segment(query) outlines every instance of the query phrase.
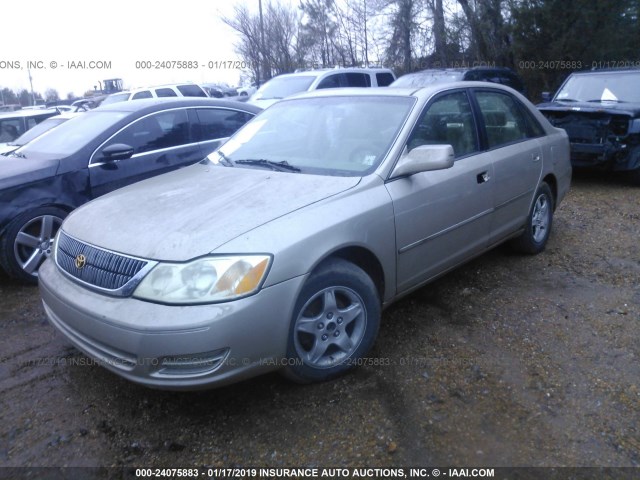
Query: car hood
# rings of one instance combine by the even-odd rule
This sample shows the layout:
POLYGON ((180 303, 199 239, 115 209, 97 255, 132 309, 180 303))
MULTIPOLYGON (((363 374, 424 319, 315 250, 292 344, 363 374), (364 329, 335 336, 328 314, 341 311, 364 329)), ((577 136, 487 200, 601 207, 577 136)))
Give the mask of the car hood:
MULTIPOLYGON (((360 181, 360 177, 335 177, 279 172, 257 169, 235 168, 199 164, 156 177, 111 193, 89 203, 75 211, 66 219, 62 230, 82 241, 110 250, 142 258, 170 261, 184 261, 207 254, 235 238, 270 221, 353 187, 360 181)), ((257 244, 254 251, 261 251, 257 244)))
POLYGON ((620 103, 604 101, 602 102, 550 102, 537 105, 538 109, 544 112, 561 112, 565 111, 578 112, 601 113, 606 113, 616 115, 628 115, 634 117, 640 117, 640 104, 636 103, 620 103))
POLYGON ((276 103, 282 99, 269 98, 271 99, 258 99, 254 100, 250 99, 247 103, 261 108, 264 109, 276 103))
POLYGON ((48 177, 53 177, 56 173, 60 162, 56 159, 28 159, 12 156, 0 156, 0 190, 22 185, 41 180, 48 177))

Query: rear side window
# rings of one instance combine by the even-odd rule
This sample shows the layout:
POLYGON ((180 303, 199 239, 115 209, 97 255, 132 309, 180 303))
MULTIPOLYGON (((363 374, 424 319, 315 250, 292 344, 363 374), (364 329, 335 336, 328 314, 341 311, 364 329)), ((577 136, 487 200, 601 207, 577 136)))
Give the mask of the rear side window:
POLYGON ((150 91, 141 91, 134 94, 131 99, 133 100, 138 99, 154 98, 150 91))
POLYGON ((371 87, 371 80, 368 74, 360 73, 345 73, 346 81, 346 86, 351 87, 371 87))
POLYGON ((526 139, 532 137, 531 127, 523 113, 520 106, 513 97, 505 93, 481 91, 477 91, 476 96, 485 125, 488 143, 488 148, 494 148, 526 139))
POLYGON ((226 109, 216 108, 201 108, 196 110, 198 121, 193 125, 194 137, 196 141, 204 141, 222 138, 230 136, 254 116, 250 113, 226 109))
POLYGON ((377 85, 381 87, 383 86, 387 86, 394 82, 394 78, 392 74, 388 72, 382 72, 380 73, 376 73, 376 75, 377 85))
POLYGON ((177 86, 177 88, 183 96, 190 97, 207 97, 206 93, 197 85, 193 85, 187 84, 189 85, 181 85, 177 86))
POLYGON ((173 89, 169 88, 160 88, 155 90, 156 96, 159 97, 177 97, 177 94, 173 89))

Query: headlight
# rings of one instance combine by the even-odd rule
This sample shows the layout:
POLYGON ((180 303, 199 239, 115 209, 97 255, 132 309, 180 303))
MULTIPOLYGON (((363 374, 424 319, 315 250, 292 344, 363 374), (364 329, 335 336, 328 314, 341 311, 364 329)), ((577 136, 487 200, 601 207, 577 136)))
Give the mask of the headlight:
POLYGON ((267 255, 247 255, 244 256, 206 257, 186 263, 160 263, 147 274, 135 290, 133 296, 137 298, 157 302, 172 304, 200 304, 227 301, 253 294, 260 288, 269 266, 271 257, 267 255))

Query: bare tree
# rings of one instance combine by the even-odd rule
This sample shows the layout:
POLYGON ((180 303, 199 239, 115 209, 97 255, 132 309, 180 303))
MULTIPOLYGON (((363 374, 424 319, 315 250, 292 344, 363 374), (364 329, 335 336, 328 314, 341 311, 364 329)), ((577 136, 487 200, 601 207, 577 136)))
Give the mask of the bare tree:
POLYGON ((60 98, 57 90, 52 88, 50 88, 45 91, 45 101, 48 102, 56 102, 60 100, 60 98))

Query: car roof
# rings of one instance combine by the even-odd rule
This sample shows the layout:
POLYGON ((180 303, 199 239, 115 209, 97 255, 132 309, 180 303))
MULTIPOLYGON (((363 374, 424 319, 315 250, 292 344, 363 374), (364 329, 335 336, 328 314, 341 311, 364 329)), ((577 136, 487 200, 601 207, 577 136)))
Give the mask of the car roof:
POLYGON ((54 108, 49 108, 45 109, 36 109, 18 110, 10 112, 0 112, 0 119, 6 118, 23 117, 29 117, 34 116, 47 115, 52 116, 58 114, 58 111, 54 108))
POLYGON ((94 111, 102 111, 135 112, 146 111, 151 112, 170 108, 191 107, 225 107, 257 114, 263 109, 243 102, 239 102, 201 97, 172 97, 168 98, 143 99, 124 102, 119 102, 97 107, 94 111))
POLYGON ((307 92, 281 100, 281 102, 303 98, 351 96, 409 97, 416 97, 420 99, 426 99, 437 93, 448 90, 465 88, 475 88, 499 90, 511 93, 515 93, 522 96, 519 92, 507 86, 495 83, 478 81, 459 81, 454 82, 434 84, 418 88, 395 88, 383 87, 361 88, 356 87, 348 88, 341 88, 323 89, 307 92))
POLYGON ((326 68, 302 71, 278 75, 272 78, 291 77, 318 77, 326 74, 333 73, 375 73, 392 72, 390 69, 381 67, 372 67, 368 68, 356 67, 343 67, 338 68, 326 68))
POLYGON ((582 71, 574 72, 571 74, 572 76, 583 75, 590 75, 618 73, 619 74, 632 73, 636 73, 640 72, 640 68, 622 68, 618 69, 615 68, 611 69, 602 69, 582 71))
MULTIPOLYGON (((195 86, 199 86, 198 84, 191 82, 182 82, 178 83, 164 84, 158 85, 154 85, 143 87, 136 87, 127 91, 133 93, 135 92, 153 89, 164 88, 176 88, 180 86, 189 86, 193 85, 195 86)), ((121 91, 116 93, 122 93, 121 91)))

